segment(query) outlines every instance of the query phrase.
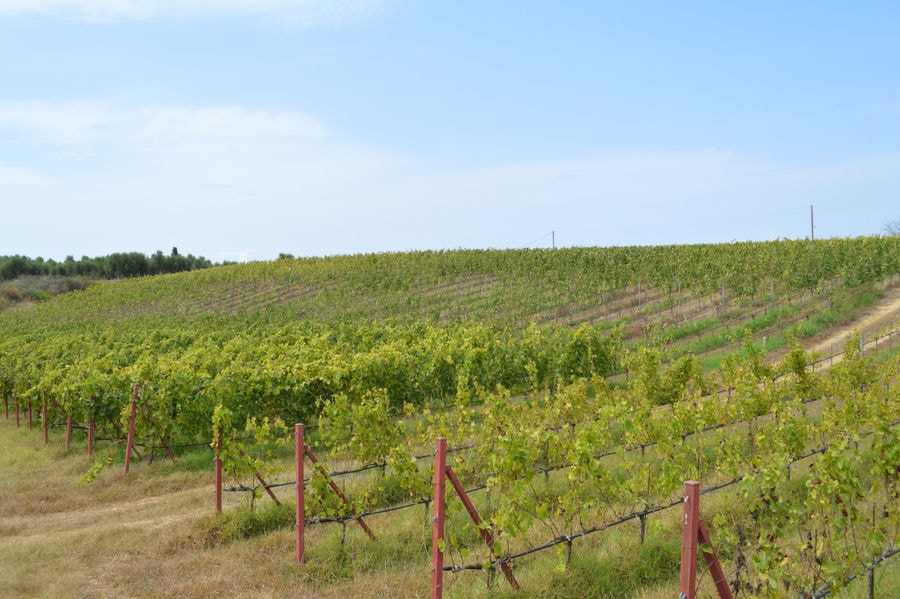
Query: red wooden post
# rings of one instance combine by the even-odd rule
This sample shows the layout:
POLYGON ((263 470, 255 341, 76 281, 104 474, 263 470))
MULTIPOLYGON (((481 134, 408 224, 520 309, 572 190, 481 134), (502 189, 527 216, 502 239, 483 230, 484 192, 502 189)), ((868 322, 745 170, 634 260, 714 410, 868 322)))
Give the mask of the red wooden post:
POLYGON ((222 477, 222 463, 220 455, 222 448, 222 437, 223 433, 221 427, 219 427, 217 433, 217 439, 215 451, 214 465, 215 477, 215 510, 216 514, 220 514, 222 511, 222 477))
POLYGON ((9 420, 8 410, 9 406, 9 397, 6 395, 4 395, 5 409, 5 415, 7 420, 9 420))
POLYGON ((27 407, 29 418, 29 430, 33 430, 33 404, 32 400, 29 400, 27 407))
POLYGON ((433 542, 432 550, 433 554, 432 567, 432 599, 442 599, 443 593, 443 555, 442 546, 444 542, 445 522, 446 459, 447 444, 445 437, 441 437, 436 440, 434 499, 433 542))
POLYGON ((93 417, 91 417, 89 421, 88 432, 88 455, 93 457, 94 449, 95 423, 93 417))
POLYGON ((71 441, 73 428, 73 421, 71 415, 67 413, 67 422, 66 445, 66 449, 70 448, 71 441))
POLYGON ((295 527, 296 535, 296 558, 298 566, 305 562, 305 506, 304 502, 305 498, 304 468, 305 454, 304 448, 305 442, 305 426, 299 423, 295 425, 295 473, 296 505, 295 527))
MULTIPOLYGON (((492 559, 494 555, 494 548, 495 542, 492 533, 482 526, 482 520, 476 509, 455 473, 451 467, 446 467, 446 473, 474 523, 480 531, 482 537, 490 551, 492 559)), ((509 563, 505 561, 501 563, 501 568, 507 580, 514 589, 519 590, 520 586, 514 576, 509 563)))
POLYGON ((135 422, 136 418, 136 411, 137 403, 139 400, 139 384, 133 384, 133 395, 127 436, 126 451, 124 470, 127 475, 130 470, 131 457, 133 448, 135 422))
POLYGON ((15 397, 15 402, 16 422, 16 426, 19 427, 20 425, 19 404, 19 399, 17 394, 15 397))
POLYGON ((44 399, 42 411, 43 431, 45 444, 48 444, 49 440, 48 435, 48 408, 46 399, 44 399))
POLYGON ((90 401, 91 413, 89 421, 88 432, 88 455, 93 456, 94 445, 95 429, 95 425, 93 413, 94 412, 95 396, 91 395, 90 401))
POLYGON ((685 481, 684 496, 682 550, 680 577, 679 599, 696 599, 696 573, 699 527, 699 507, 700 483, 696 481, 685 481))

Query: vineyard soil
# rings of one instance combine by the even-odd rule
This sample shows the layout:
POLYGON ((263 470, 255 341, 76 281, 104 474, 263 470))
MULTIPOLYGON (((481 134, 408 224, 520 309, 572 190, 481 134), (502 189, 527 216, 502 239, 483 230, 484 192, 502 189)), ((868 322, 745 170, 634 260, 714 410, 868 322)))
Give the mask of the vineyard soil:
POLYGON ((870 337, 878 334, 900 321, 900 287, 894 287, 886 292, 884 298, 871 308, 857 320, 851 324, 829 332, 824 339, 815 341, 807 350, 826 355, 834 353, 834 349, 843 345, 848 335, 855 331, 860 331, 864 337, 870 337))

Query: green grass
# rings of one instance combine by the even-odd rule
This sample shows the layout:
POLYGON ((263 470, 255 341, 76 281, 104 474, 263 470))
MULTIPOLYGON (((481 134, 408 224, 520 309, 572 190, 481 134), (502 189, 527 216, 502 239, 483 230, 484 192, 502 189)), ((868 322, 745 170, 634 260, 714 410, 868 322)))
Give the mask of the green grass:
POLYGON ((493 576, 491 589, 487 588, 487 576, 484 572, 468 573, 444 573, 446 597, 515 599, 524 596, 538 596, 550 599, 569 599, 574 597, 588 599, 617 599, 641 596, 658 588, 676 588, 681 556, 681 535, 676 522, 665 522, 650 518, 648 524, 645 540, 642 545, 636 527, 624 525, 598 534, 573 541, 570 555, 566 543, 515 562, 514 574, 522 587, 520 591, 514 590, 499 570, 493 576))

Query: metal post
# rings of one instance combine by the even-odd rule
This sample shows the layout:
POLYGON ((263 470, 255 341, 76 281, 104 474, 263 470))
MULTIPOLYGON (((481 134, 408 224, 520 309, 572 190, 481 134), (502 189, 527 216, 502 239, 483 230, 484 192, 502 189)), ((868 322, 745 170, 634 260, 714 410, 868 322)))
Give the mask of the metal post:
POLYGON ((811 236, 811 240, 814 241, 815 240, 814 223, 814 206, 810 204, 810 218, 811 236))

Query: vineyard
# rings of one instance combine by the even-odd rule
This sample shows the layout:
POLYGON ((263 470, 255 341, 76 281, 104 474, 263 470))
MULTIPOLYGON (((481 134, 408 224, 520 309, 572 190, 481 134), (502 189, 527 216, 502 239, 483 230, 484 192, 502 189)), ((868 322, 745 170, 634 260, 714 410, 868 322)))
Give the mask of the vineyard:
MULTIPOLYGON (((856 318, 900 284, 900 238, 879 237, 698 246, 432 252, 282 260, 106 283, 29 308, 0 313, 0 381, 7 419, 44 427, 46 440, 65 438, 68 458, 86 446, 93 457, 79 477, 101 485, 127 484, 111 472, 133 449, 144 473, 220 458, 230 490, 223 515, 193 523, 202 552, 222 551, 259 533, 284 545, 294 519, 293 422, 305 423, 309 465, 304 491, 307 564, 296 566, 291 548, 274 558, 279 574, 300 583, 299 596, 321 594, 348 571, 375 574, 371 556, 382 556, 384 569, 421 569, 421 580, 384 595, 428 596, 436 438, 447 439, 449 467, 483 521, 477 525, 451 487, 447 493, 446 535, 441 541, 446 596, 549 595, 630 596, 677 585, 680 491, 686 479, 702 481, 710 537, 736 596, 826 596, 867 577, 888 593, 897 587, 898 497, 900 464, 897 330, 890 319, 841 343, 839 356, 820 356, 803 349, 856 318), (654 567, 631 565, 606 543, 619 544, 654 567), (595 586, 574 586, 573 580, 592 577, 595 586)), ((708 576, 700 578, 700 595, 716 593, 708 576)), ((134 588, 125 595, 154 596, 134 588)))

